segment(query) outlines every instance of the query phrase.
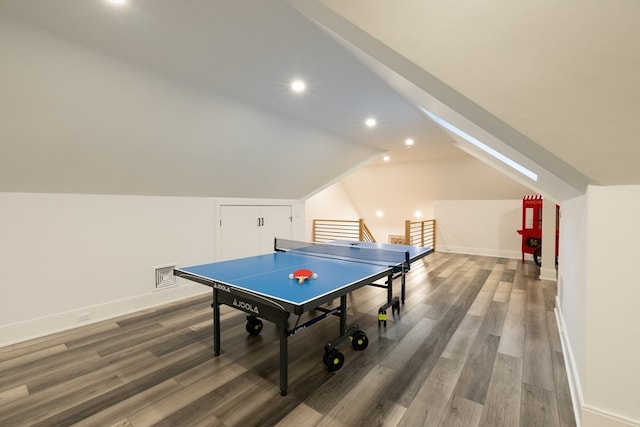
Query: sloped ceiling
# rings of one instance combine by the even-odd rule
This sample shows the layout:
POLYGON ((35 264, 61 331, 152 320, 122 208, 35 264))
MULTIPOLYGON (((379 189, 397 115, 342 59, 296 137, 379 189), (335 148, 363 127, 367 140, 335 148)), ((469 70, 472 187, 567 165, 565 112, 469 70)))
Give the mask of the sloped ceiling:
POLYGON ((330 36, 283 1, 196 1, 185 4, 171 0, 132 0, 123 8, 114 8, 102 0, 0 0, 0 18, 4 17, 0 46, 7 61, 0 70, 2 156, 0 160, 0 189, 7 191, 99 193, 271 198, 302 198, 390 150, 400 147, 408 136, 417 140, 410 158, 464 156, 438 128, 330 36), (292 94, 287 86, 292 78, 305 78, 309 90, 302 96, 292 94), (363 121, 373 115, 380 122, 374 130, 366 128, 363 121))
MULTIPOLYGON (((466 155, 461 149, 492 163, 431 121, 418 107, 431 106, 452 121, 487 137, 552 179, 528 186, 560 200, 590 184, 639 184, 640 50, 634 47, 640 39, 638 2, 569 2, 435 1, 268 1, 252 0, 179 2, 168 0, 133 0, 118 10, 100 0, 0 0, 0 13, 7 24, 36 29, 34 33, 85 52, 93 70, 105 68, 107 57, 140 70, 146 91, 160 87, 168 91, 158 101, 189 104, 175 117, 163 110, 160 123, 150 117, 135 124, 86 105, 73 110, 76 129, 67 124, 34 131, 44 107, 19 104, 23 111, 35 111, 37 116, 28 118, 12 105, 16 99, 39 100, 29 90, 29 64, 55 64, 65 58, 41 58, 24 64, 24 81, 14 80, 19 70, 11 64, 0 67, 0 149, 0 189, 4 191, 71 192, 301 198, 389 151, 396 162, 466 155), (293 96, 286 87, 293 77, 306 78, 309 89, 303 97, 293 96), (374 130, 363 127, 363 120, 374 115, 380 123, 374 130), (414 137, 417 146, 409 150, 403 148, 404 139, 414 137), (206 111, 225 112, 207 121, 206 111), (46 154, 37 163, 31 160, 38 151, 46 154)), ((132 98, 106 88, 89 90, 93 106, 115 101, 121 107, 132 98)), ((95 85, 96 71, 64 83, 67 93, 80 92, 95 85)), ((4 37, 0 46, 13 60, 36 54, 4 37)), ((56 123, 62 114, 53 102, 45 112, 49 121, 56 123)), ((128 94, 137 86, 129 79, 128 94)), ((124 105, 132 113, 140 106, 124 105)))
MULTIPOLYGON (((497 0, 469 1, 403 1, 393 2, 357 0, 353 1, 321 0, 323 4, 379 42, 525 136, 529 145, 534 144, 572 166, 592 183, 599 185, 640 184, 640 89, 640 2, 629 0, 602 2, 566 1, 506 2, 497 0)), ((515 147, 526 154, 527 147, 515 147)))

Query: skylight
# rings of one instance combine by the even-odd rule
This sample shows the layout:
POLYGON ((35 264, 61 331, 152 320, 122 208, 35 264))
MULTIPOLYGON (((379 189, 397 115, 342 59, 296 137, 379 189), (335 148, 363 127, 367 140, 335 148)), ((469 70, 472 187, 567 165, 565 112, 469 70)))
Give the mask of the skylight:
POLYGON ((534 181, 537 181, 538 175, 492 148, 470 135, 444 120, 423 108, 424 107, 419 107, 427 116, 440 125, 448 130, 461 137, 468 142, 509 166, 534 181))

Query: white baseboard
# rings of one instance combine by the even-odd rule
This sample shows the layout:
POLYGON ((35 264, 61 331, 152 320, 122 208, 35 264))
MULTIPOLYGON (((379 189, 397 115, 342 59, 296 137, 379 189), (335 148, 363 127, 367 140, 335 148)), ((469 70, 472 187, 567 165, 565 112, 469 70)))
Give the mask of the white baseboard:
POLYGON ((573 408, 577 427, 640 427, 640 420, 632 420, 591 406, 584 403, 580 378, 578 374, 574 355, 567 336, 565 323, 558 297, 556 297, 556 303, 555 314, 558 327, 569 385, 573 408))
POLYGON ((640 427, 640 420, 636 420, 636 421, 624 418, 617 415, 605 412, 587 405, 582 405, 582 426, 587 427, 640 427))
POLYGON ((546 268, 542 267, 540 270, 539 278, 542 280, 546 280, 557 281, 557 271, 554 267, 550 268, 546 268))
POLYGON ((496 257, 514 259, 521 259, 521 252, 515 251, 490 248, 480 248, 460 246, 452 246, 437 244, 437 252, 447 252, 461 254, 484 256, 496 257))
POLYGON ((566 327, 562 313, 559 299, 556 295, 556 304, 554 312, 556 317, 556 322, 558 329, 567 375, 575 418, 577 427, 582 427, 581 410, 583 400, 582 391, 582 387, 580 383, 580 378, 578 374, 575 359, 566 332, 566 327))
POLYGON ((188 284, 134 297, 92 306, 18 323, 0 326, 0 347, 6 346, 56 333, 138 311, 205 293, 212 293, 209 288, 194 284, 188 284))

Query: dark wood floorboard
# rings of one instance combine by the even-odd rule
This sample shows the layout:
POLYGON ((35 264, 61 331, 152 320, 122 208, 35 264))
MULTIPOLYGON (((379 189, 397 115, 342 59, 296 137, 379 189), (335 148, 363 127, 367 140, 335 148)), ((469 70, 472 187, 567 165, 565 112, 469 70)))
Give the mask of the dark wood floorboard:
POLYGON ((0 426, 274 426, 558 426, 576 426, 554 313, 556 283, 536 280, 537 268, 531 261, 523 264, 518 260, 443 253, 435 253, 414 265, 407 277, 407 298, 399 316, 390 314, 386 327, 378 325, 377 310, 387 297, 384 289, 367 287, 348 295, 349 323, 356 323, 368 334, 369 346, 365 351, 354 351, 347 342, 340 347, 346 358, 342 370, 328 373, 322 361, 324 345, 338 334, 338 318, 329 318, 289 338, 289 395, 279 396, 278 330, 267 321, 260 336, 248 336, 245 330, 246 315, 228 307, 222 309, 222 354, 213 356, 211 295, 200 296, 0 349, 0 426))

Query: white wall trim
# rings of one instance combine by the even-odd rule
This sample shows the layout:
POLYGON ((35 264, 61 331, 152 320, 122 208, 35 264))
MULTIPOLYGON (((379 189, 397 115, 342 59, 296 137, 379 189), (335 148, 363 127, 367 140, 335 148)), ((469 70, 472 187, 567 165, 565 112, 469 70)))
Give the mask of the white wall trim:
POLYGON ((587 405, 582 405, 582 413, 583 425, 586 427, 640 427, 640 420, 634 420, 604 411, 587 405))
POLYGON ((120 316, 202 294, 211 292, 211 289, 205 286, 194 284, 183 284, 176 287, 166 289, 161 292, 152 292, 147 294, 82 308, 13 324, 0 326, 0 346, 6 346, 69 330, 74 328, 88 325, 120 316), (79 321, 80 315, 86 315, 90 318, 85 321, 79 321))
POLYGON ((521 259, 521 253, 514 251, 490 248, 481 248, 450 245, 442 245, 437 242, 437 251, 461 254, 484 256, 496 257, 514 259, 521 259))
POLYGON ((573 352, 566 334, 566 329, 559 299, 556 295, 556 304, 555 313, 565 364, 575 418, 577 427, 636 427, 640 426, 640 420, 634 420, 596 408, 584 403, 584 398, 573 352))
POLYGON ((540 268, 540 273, 539 277, 542 281, 543 280, 557 281, 557 270, 554 268, 545 268, 543 263, 543 267, 540 268))
POLYGON ((581 427, 581 408, 583 403, 582 388, 577 370, 575 359, 569 340, 566 334, 566 327, 562 313, 559 299, 556 295, 556 306, 554 311, 560 339, 569 386, 573 409, 577 427, 581 427))

